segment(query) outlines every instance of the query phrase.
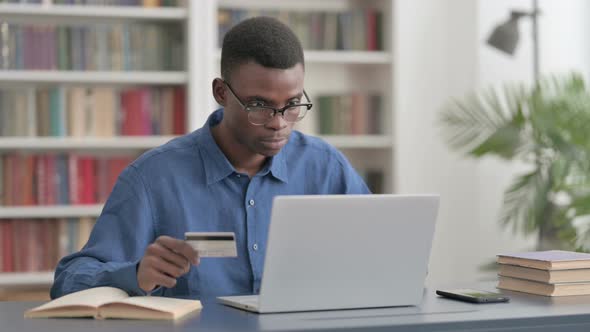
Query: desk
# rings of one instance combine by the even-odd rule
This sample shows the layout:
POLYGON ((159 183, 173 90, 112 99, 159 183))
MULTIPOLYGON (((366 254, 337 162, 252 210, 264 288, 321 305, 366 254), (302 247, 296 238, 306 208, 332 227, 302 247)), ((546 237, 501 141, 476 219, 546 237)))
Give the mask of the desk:
MULTIPOLYGON (((440 298, 434 294, 434 289, 427 289, 425 293, 424 301, 420 307, 408 307, 371 309, 258 315, 217 304, 214 300, 203 300, 204 308, 201 312, 176 323, 164 321, 101 320, 83 319, 23 319, 23 311, 39 304, 35 302, 0 302, 0 332, 22 332, 37 331, 52 332, 87 331, 138 332, 161 331, 270 331, 278 330, 307 331, 321 330, 358 331, 526 331, 590 331, 590 296, 551 298, 511 292, 503 292, 511 297, 511 303, 485 304, 471 304, 440 298)), ((485 290, 494 290, 494 283, 471 285, 485 290)))

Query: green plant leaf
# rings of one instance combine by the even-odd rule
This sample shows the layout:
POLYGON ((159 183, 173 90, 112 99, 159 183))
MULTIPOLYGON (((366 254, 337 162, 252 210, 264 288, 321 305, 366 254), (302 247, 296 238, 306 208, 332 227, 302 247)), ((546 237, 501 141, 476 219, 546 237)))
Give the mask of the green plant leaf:
POLYGON ((446 104, 440 116, 440 120, 443 125, 442 133, 449 145, 453 148, 470 154, 475 157, 479 157, 489 153, 497 155, 503 158, 512 158, 522 147, 523 143, 520 138, 522 128, 525 123, 522 107, 527 101, 525 91, 522 86, 517 86, 510 94, 500 95, 493 89, 489 89, 480 96, 473 94, 467 95, 463 101, 453 100, 446 104))
POLYGON ((514 157, 521 146, 521 142, 520 138, 521 132, 521 128, 518 122, 518 118, 515 118, 514 120, 503 127, 496 129, 496 131, 478 146, 468 153, 474 156, 480 157, 489 153, 495 154, 506 159, 510 159, 514 157))
POLYGON ((455 99, 444 105, 440 114, 441 134, 451 148, 471 157, 495 156, 508 160, 518 160, 530 166, 530 172, 516 177, 505 192, 500 220, 503 225, 523 234, 533 234, 550 235, 561 241, 565 247, 581 250, 590 248, 590 226, 585 234, 578 234, 579 230, 572 223, 577 216, 590 216, 590 93, 586 90, 583 75, 574 74, 542 78, 531 88, 521 84, 507 84, 500 88, 487 88, 478 93, 471 93, 461 99, 455 99))

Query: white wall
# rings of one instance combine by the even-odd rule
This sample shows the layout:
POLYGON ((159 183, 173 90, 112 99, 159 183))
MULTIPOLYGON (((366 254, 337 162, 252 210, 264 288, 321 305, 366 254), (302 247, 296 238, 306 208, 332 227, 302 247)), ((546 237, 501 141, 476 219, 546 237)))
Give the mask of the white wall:
POLYGON ((429 280, 447 282, 471 272, 477 258, 472 255, 478 244, 477 209, 478 188, 476 174, 476 164, 448 151, 441 139, 437 119, 438 110, 450 96, 459 95, 471 88, 476 82, 477 68, 475 43, 476 3, 470 0, 402 0, 397 2, 397 9, 395 33, 397 47, 394 53, 396 73, 396 93, 395 98, 396 120, 395 137, 396 147, 395 174, 396 192, 401 193, 417 193, 432 192, 441 194, 441 204, 431 259, 429 280))
MULTIPOLYGON (((478 17, 477 32, 478 36, 477 53, 480 62, 478 68, 478 87, 483 88, 491 85, 498 86, 505 82, 520 82, 531 83, 533 77, 531 23, 529 19, 522 19, 520 23, 520 41, 513 56, 507 55, 487 45, 486 41, 494 27, 504 22, 508 17, 512 9, 527 11, 532 9, 530 0, 498 0, 492 1, 478 0, 478 17)), ((477 169, 480 192, 478 198, 480 207, 478 217, 481 233, 488 235, 481 237, 480 245, 477 255, 484 259, 493 259, 496 254, 500 252, 531 250, 535 248, 535 236, 526 237, 511 233, 511 229, 504 230, 500 227, 498 221, 502 203, 503 192, 510 184, 513 179, 523 168, 495 157, 486 157, 479 160, 477 169)))
MULTIPOLYGON (((590 71, 590 41, 587 36, 590 28, 590 3, 586 0, 539 0, 541 14, 539 18, 540 60, 542 74, 565 73, 575 70, 587 75, 590 71)), ((481 84, 495 83, 509 80, 527 81, 532 78, 532 50, 531 25, 529 19, 522 19, 520 23, 520 43, 513 58, 484 45, 485 41, 493 27, 506 19, 511 9, 530 11, 532 7, 531 0, 496 0, 492 1, 478 0, 478 28, 480 41, 479 56, 481 64, 479 71, 481 84)))
MULTIPOLYGON (((469 91, 493 84, 510 81, 530 82, 532 77, 531 23, 525 18, 521 23, 521 41, 513 58, 488 47, 485 42, 494 26, 507 18, 511 9, 531 10, 531 0, 436 0, 398 0, 396 22, 395 78, 396 140, 395 180, 397 193, 412 193, 435 192, 441 194, 441 205, 431 260, 429 281, 443 283, 469 281, 492 275, 482 275, 477 266, 492 261, 499 252, 532 249, 535 243, 535 237, 524 238, 501 228, 497 222, 503 192, 519 169, 515 165, 493 158, 469 160, 448 149, 441 139, 436 119, 442 105, 452 96, 462 96, 469 91)), ((543 12, 540 22, 541 42, 541 71, 545 73, 575 69, 586 73, 590 72, 590 44, 584 37, 590 23, 585 22, 590 12, 590 4, 583 0, 543 0, 540 5, 543 12)))
POLYGON ((566 73, 573 70, 578 71, 585 75, 587 81, 590 76, 590 41, 588 33, 590 30, 590 2, 586 0, 562 0, 558 1, 550 0, 540 0, 540 4, 542 13, 539 19, 540 23, 541 71, 545 73, 566 73))

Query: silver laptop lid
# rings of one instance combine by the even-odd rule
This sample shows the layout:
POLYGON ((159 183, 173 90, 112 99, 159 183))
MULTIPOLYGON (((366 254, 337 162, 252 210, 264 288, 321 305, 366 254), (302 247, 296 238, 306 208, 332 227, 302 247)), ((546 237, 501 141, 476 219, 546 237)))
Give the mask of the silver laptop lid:
POLYGON ((438 208, 439 195, 333 195, 315 196, 279 196, 274 199, 259 305, 259 312, 277 312, 416 305, 421 301, 438 208))

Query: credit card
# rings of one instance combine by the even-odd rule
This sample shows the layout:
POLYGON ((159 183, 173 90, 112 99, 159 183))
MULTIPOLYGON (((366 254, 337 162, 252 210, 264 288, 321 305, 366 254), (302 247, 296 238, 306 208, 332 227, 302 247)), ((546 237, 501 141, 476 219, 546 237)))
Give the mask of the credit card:
POLYGON ((235 238, 235 234, 232 232, 185 232, 185 241, 199 253, 199 257, 237 257, 237 251, 235 238))

